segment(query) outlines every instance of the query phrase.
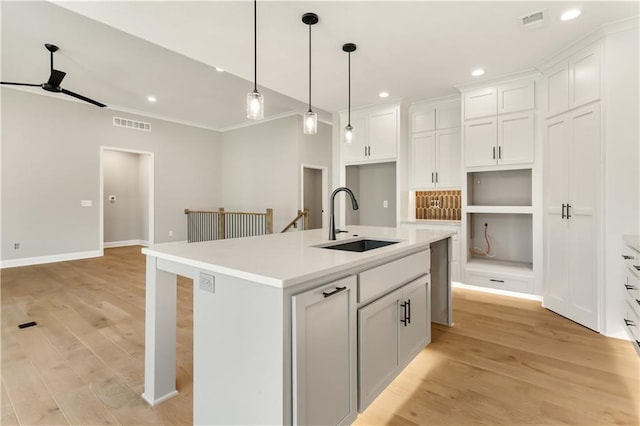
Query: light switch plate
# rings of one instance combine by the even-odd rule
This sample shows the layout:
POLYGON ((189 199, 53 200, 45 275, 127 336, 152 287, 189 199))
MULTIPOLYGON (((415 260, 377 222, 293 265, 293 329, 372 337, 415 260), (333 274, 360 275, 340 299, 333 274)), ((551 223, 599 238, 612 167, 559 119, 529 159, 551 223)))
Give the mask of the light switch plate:
POLYGON ((81 200, 81 207, 92 207, 92 200, 81 200))
POLYGON ((199 273, 199 287, 200 289, 208 292, 215 293, 215 277, 212 275, 207 274, 203 273, 199 273))

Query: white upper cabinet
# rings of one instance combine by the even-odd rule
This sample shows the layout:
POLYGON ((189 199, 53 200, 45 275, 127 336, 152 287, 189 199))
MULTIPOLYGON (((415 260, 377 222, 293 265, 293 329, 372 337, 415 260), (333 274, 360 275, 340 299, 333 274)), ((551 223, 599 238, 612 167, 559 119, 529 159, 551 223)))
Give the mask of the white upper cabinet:
POLYGON ((452 100, 434 103, 423 103, 413 104, 410 109, 410 132, 415 133, 460 127, 461 123, 461 115, 459 98, 452 100))
MULTIPOLYGON (((353 111, 351 115, 351 124, 353 128, 353 138, 351 143, 345 143, 343 134, 341 148, 343 163, 362 163, 395 160, 397 156, 399 137, 399 105, 375 107, 353 111)), ((341 134, 347 123, 347 114, 342 113, 341 118, 341 134)))
POLYGON ((464 107, 465 111, 464 116, 465 120, 489 116, 497 114, 497 87, 488 87, 468 92, 464 95, 464 107))
POLYGON ((426 189, 435 187, 436 155, 436 143, 435 132, 431 131, 412 135, 410 145, 411 175, 411 183, 412 187, 417 189, 422 188, 426 189))
POLYGON ((497 87, 498 92, 497 101, 498 99, 497 112, 499 114, 508 113, 533 109, 535 105, 535 84, 533 80, 527 80, 501 85, 497 87))
POLYGON ((435 129, 437 130, 455 128, 459 128, 461 125, 461 109, 459 99, 454 101, 441 103, 436 105, 435 112, 435 129))
POLYGON ((499 166, 528 165, 534 163, 535 125, 535 80, 531 78, 498 83, 495 87, 476 89, 465 93, 464 115, 465 119, 464 128, 464 143, 465 167, 484 167, 499 166))
POLYGON ((411 132, 414 133, 435 130, 436 118, 436 111, 435 106, 431 105, 422 106, 412 107, 411 112, 411 132))
POLYGON ((546 101, 544 107, 545 116, 550 117, 587 104, 600 99, 601 95, 601 53, 599 44, 580 51, 567 59, 548 69, 545 73, 545 84, 546 101))

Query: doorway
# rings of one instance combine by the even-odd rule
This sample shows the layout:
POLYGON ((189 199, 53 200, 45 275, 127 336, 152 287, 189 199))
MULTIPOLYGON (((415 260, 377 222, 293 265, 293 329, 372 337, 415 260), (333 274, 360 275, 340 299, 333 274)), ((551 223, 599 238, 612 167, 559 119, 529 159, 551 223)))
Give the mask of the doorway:
POLYGON ((302 203, 301 210, 309 209, 308 225, 308 229, 316 229, 323 228, 325 221, 325 217, 326 205, 328 197, 328 171, 326 167, 306 165, 302 165, 301 199, 302 203))
POLYGON ((100 151, 100 243, 101 251, 105 248, 138 245, 148 246, 153 244, 154 240, 153 179, 153 153, 101 146, 100 151))

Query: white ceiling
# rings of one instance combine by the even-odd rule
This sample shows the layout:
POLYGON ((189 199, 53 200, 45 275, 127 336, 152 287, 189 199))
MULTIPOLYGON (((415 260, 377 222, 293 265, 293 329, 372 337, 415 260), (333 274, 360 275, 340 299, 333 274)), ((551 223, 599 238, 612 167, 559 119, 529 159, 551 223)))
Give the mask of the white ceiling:
MULTIPOLYGON (((265 97, 265 116, 272 117, 306 110, 308 91, 308 27, 300 21, 304 12, 317 12, 321 21, 313 27, 313 104, 323 120, 347 106, 347 55, 341 49, 343 42, 355 42, 359 49, 352 54, 352 107, 383 102, 377 95, 382 89, 391 93, 391 99, 423 100, 457 93, 454 85, 472 82, 471 69, 482 66, 486 71, 485 79, 538 66, 544 60, 603 25, 638 15, 639 2, 530 2, 272 1, 258 1, 258 84, 265 97), (520 17, 547 8, 549 22, 545 27, 525 32, 519 25, 520 17), (558 17, 564 10, 578 6, 583 14, 573 21, 561 22, 558 17)), ((115 108, 168 117, 216 129, 227 129, 246 122, 243 99, 253 86, 253 1, 96 1, 51 3, 2 1, 2 80, 40 83, 48 78, 48 53, 42 45, 48 42, 61 46, 56 56, 56 68, 69 73, 61 86, 104 102, 115 108), (154 105, 145 100, 151 93, 159 99, 154 105), (227 70, 223 73, 215 72, 214 65, 227 70)))

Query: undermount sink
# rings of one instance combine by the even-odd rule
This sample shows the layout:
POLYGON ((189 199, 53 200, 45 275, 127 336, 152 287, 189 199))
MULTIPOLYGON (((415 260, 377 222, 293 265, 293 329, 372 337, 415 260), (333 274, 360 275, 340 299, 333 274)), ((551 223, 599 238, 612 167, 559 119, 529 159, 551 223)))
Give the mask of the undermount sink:
POLYGON ((394 244, 396 244, 401 241, 389 241, 381 240, 365 239, 367 238, 353 241, 344 242, 331 244, 332 245, 323 245, 319 247, 327 249, 347 251, 356 252, 363 252, 382 247, 394 244))

